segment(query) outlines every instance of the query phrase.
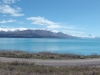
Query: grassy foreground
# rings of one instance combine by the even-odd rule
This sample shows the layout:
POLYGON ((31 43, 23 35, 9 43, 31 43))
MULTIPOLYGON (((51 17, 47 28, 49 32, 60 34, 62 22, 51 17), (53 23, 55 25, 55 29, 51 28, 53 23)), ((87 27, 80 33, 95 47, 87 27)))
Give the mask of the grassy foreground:
POLYGON ((40 66, 33 64, 35 63, 28 64, 30 63, 24 62, 19 62, 15 61, 17 62, 5 63, 0 62, 0 75, 100 75, 100 67, 93 67, 79 66, 74 67, 60 66, 52 67, 54 66, 42 66, 38 65, 40 66))
MULTIPOLYGON (((35 65, 35 63, 21 62, 16 61, 14 62, 5 62, 5 63, 0 61, 0 75, 100 75, 100 67, 98 66, 69 66, 71 67, 67 66, 47 66, 39 65, 35 65)), ((29 58, 44 59, 79 59, 94 58, 99 58, 100 56, 100 55, 95 54, 87 56, 80 55, 68 54, 60 54, 47 52, 33 53, 29 53, 21 51, 8 51, 4 50, 6 51, 2 50, 4 51, 0 51, 0 57, 5 57, 20 58, 29 58)))
POLYGON ((0 57, 6 57, 19 58, 29 58, 42 59, 81 59, 94 58, 100 58, 100 55, 94 54, 86 56, 84 55, 68 54, 61 54, 57 53, 45 52, 34 53, 30 53, 22 51, 10 51, 4 50, 0 50, 0 57))

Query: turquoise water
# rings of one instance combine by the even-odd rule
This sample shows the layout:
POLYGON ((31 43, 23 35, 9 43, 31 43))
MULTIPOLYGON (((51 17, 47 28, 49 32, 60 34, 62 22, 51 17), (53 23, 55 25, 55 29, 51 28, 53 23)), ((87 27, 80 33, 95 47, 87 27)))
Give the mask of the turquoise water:
POLYGON ((66 53, 71 53, 78 54, 82 54, 86 55, 95 53, 100 54, 100 39, 54 39, 38 38, 0 38, 0 50, 4 49, 9 50, 21 50, 31 52, 36 52, 47 51, 51 52, 66 53))

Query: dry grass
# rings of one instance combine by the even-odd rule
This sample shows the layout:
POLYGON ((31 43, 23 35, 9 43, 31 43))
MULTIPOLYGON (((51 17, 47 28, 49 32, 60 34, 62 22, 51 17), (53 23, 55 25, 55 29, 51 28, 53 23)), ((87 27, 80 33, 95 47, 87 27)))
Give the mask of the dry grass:
POLYGON ((26 62, 19 62, 15 61, 17 62, 5 63, 0 62, 0 75, 100 75, 100 67, 94 67, 80 66, 73 67, 61 66, 57 66, 59 67, 55 66, 57 67, 49 66, 40 66, 36 65, 33 63, 30 64, 26 62))

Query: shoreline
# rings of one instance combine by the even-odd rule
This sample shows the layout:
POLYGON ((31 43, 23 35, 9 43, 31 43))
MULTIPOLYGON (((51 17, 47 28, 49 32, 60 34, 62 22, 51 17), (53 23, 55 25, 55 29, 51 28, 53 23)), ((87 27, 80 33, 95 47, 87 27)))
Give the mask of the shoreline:
POLYGON ((0 57, 4 57, 13 58, 28 58, 41 59, 47 59, 58 60, 62 60, 75 59, 87 59, 100 58, 100 55, 93 53, 95 54, 88 55, 74 54, 67 53, 65 54, 56 53, 50 52, 44 52, 32 53, 19 50, 10 50, 12 51, 8 50, 0 50, 0 57))

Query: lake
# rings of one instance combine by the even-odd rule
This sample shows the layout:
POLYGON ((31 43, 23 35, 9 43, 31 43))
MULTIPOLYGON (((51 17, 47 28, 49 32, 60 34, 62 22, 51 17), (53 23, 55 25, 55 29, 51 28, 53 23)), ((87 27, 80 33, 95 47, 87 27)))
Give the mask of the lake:
POLYGON ((54 39, 38 38, 0 38, 0 50, 20 50, 30 52, 40 52, 44 51, 49 52, 64 53, 68 53, 81 54, 87 55, 96 53, 99 54, 100 54, 100 39, 54 39))

